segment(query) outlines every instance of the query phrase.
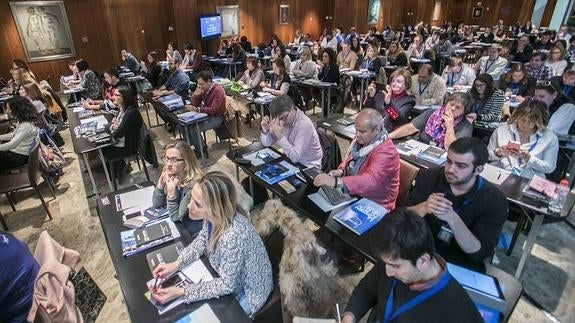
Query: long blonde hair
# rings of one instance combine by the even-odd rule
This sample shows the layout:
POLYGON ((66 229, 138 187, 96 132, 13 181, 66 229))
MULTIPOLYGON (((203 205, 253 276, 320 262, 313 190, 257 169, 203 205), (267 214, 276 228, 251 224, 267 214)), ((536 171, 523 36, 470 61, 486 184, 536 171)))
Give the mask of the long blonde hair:
POLYGON ((186 186, 191 184, 195 180, 200 177, 203 176, 203 172, 196 158, 194 153, 189 144, 183 141, 179 140, 175 140, 164 147, 164 156, 168 149, 174 148, 179 151, 185 165, 185 176, 182 182, 182 186, 186 186))
POLYGON ((233 221, 234 215, 238 212, 245 215, 245 212, 238 206, 237 199, 237 192, 233 182, 228 175, 220 171, 212 171, 207 173, 196 182, 197 187, 201 190, 205 206, 209 211, 213 220, 212 225, 212 230, 210 238, 208 242, 208 250, 213 251, 220 237, 231 225, 233 221))

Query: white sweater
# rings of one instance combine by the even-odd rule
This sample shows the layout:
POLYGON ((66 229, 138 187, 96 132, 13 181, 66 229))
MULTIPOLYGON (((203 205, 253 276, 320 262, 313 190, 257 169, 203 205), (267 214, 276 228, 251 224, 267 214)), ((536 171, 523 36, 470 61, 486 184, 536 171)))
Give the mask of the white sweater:
POLYGON ((0 145, 0 151, 5 151, 9 150, 14 153, 17 153, 23 155, 29 155, 38 134, 38 128, 30 122, 23 122, 18 125, 15 131, 7 134, 0 135, 0 141, 4 141, 0 145))

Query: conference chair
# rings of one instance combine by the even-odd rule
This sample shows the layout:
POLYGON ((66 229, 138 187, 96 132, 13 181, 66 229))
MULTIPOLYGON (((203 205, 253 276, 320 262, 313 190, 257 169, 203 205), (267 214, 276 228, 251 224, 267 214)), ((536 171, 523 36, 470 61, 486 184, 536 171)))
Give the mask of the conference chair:
MULTIPOLYGON (((0 176, 0 194, 5 194, 13 210, 16 211, 15 204, 11 194, 16 191, 28 188, 32 188, 40 200, 50 220, 54 219, 53 218, 38 186, 41 175, 39 161, 39 143, 37 143, 31 152, 28 158, 28 164, 20 169, 20 172, 14 173, 5 173, 0 176)), ((9 229, 0 213, 0 221, 5 230, 9 229)))
POLYGON ((410 163, 400 159, 400 180, 398 194, 396 201, 396 207, 405 205, 406 200, 416 176, 419 171, 418 167, 410 163))
POLYGON ((145 124, 142 124, 139 131, 139 135, 138 144, 136 150, 133 154, 126 156, 106 160, 110 165, 110 175, 113 182, 114 190, 117 190, 116 176, 115 172, 114 163, 121 160, 125 160, 128 165, 133 159, 137 162, 139 170, 141 170, 140 161, 141 161, 143 166, 147 181, 151 181, 149 175, 146 165, 146 157, 152 157, 147 160, 156 168, 158 164, 157 160, 154 161, 156 155, 155 152, 151 137, 147 129, 145 124))

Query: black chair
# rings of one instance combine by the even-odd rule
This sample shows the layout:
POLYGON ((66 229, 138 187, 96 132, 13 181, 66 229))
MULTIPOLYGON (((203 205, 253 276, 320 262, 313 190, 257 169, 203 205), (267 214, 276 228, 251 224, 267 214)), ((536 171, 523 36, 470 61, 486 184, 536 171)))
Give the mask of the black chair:
MULTIPOLYGON (((13 211, 16 211, 15 204, 12 195, 15 191, 27 188, 32 188, 40 199, 43 206, 51 221, 53 218, 45 201, 38 187, 41 176, 40 172, 39 155, 39 143, 37 143, 31 152, 28 158, 28 164, 20 169, 20 172, 12 173, 5 173, 0 176, 0 194, 5 194, 11 206, 13 211)), ((7 232, 8 227, 0 212, 0 222, 7 232)))
POLYGON ((329 135, 322 131, 317 131, 322 149, 323 153, 322 160, 322 171, 326 173, 338 167, 342 160, 339 145, 336 139, 333 135, 329 135))
MULTIPOLYGON (((146 160, 145 156, 153 157, 155 160, 155 152, 151 138, 145 124, 142 124, 139 131, 139 135, 137 149, 133 154, 126 156, 107 160, 110 165, 110 175, 113 182, 114 190, 117 190, 116 176, 115 174, 114 163, 123 160, 128 163, 133 160, 137 161, 139 170, 141 170, 140 159, 143 166, 147 181, 151 181, 149 175, 146 165, 146 160)), ((155 165, 153 160, 149 162, 155 167, 157 167, 158 163, 156 159, 155 165)))
POLYGON ((264 244, 272 266, 272 271, 274 286, 273 290, 266 302, 259 311, 253 315, 253 321, 256 323, 279 322, 283 322, 283 312, 281 299, 281 295, 279 287, 279 265, 283 252, 283 243, 284 237, 280 230, 276 229, 273 233, 266 238, 264 244))

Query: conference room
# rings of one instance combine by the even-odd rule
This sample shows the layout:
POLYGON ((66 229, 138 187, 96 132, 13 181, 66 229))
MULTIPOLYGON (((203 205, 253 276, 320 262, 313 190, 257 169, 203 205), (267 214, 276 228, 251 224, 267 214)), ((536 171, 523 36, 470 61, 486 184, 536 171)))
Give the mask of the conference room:
POLYGON ((452 306, 438 298, 446 292, 463 304, 441 321, 528 322, 573 321, 573 235, 575 120, 575 25, 573 1, 481 1, 431 0, 427 1, 339 0, 216 1, 150 0, 126 1, 53 0, 49 1, 5 1, 0 6, 4 19, 0 57, 0 254, 1 269, 0 321, 179 322, 332 322, 412 321, 431 313, 449 313, 452 306), (404 248, 414 248, 397 236, 382 240, 381 234, 398 232, 401 219, 422 230, 417 236, 426 249, 410 256, 404 248), (396 308, 433 289, 428 305, 401 312, 396 308), (51 292, 65 293, 57 310, 52 312, 51 292), (413 271, 407 279, 398 268, 398 261, 413 271), (445 290, 437 292, 441 276, 450 281, 445 290))

